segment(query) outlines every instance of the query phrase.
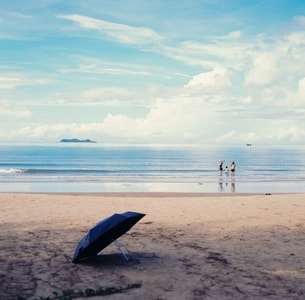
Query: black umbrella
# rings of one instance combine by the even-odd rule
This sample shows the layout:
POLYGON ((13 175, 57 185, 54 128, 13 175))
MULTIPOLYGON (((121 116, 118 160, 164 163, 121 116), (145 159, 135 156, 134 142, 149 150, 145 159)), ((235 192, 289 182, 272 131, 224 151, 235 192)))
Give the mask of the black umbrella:
POLYGON ((120 214, 115 214, 101 221, 92 228, 89 231, 80 241, 76 249, 73 257, 72 262, 77 262, 84 258, 97 255, 100 251, 113 242, 118 238, 125 233, 142 218, 146 215, 145 214, 134 212, 127 212, 120 214))

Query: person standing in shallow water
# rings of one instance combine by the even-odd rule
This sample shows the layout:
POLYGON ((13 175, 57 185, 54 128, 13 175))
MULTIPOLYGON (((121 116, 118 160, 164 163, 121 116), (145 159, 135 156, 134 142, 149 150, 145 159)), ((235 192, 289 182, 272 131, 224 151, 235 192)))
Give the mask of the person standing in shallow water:
POLYGON ((223 162, 221 159, 219 166, 219 170, 220 176, 222 176, 223 168, 223 162))
POLYGON ((236 165, 234 161, 231 163, 231 176, 235 176, 235 171, 236 165))
POLYGON ((227 165, 225 168, 225 173, 227 177, 229 174, 229 170, 227 165))

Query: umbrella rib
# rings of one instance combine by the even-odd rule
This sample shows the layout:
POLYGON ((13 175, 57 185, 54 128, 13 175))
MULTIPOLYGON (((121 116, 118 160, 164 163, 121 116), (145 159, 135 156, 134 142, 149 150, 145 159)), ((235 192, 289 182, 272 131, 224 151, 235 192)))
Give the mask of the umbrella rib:
POLYGON ((130 261, 129 260, 129 257, 127 255, 123 250, 120 244, 117 240, 114 240, 113 242, 114 244, 121 253, 123 256, 126 262, 130 261))

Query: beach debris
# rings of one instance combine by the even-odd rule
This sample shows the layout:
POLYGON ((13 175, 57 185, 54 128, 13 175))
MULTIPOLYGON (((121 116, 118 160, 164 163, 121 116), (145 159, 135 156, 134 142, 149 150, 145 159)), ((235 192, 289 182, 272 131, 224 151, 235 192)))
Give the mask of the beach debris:
MULTIPOLYGON (((54 291, 52 296, 44 297, 32 298, 30 299, 37 300, 69 300, 79 298, 83 298, 101 296, 105 296, 117 293, 122 293, 127 290, 136 288, 140 288, 143 284, 140 282, 134 282, 136 283, 132 283, 122 286, 109 286, 103 287, 103 286, 96 288, 98 289, 87 288, 83 290, 82 289, 74 290, 70 289, 68 290, 64 290, 60 292, 54 291)), ((21 297, 16 298, 19 300, 26 300, 29 298, 21 297)))
POLYGON ((209 252, 207 258, 205 259, 210 260, 222 263, 224 265, 228 265, 229 263, 227 259, 223 257, 220 253, 214 252, 209 252))

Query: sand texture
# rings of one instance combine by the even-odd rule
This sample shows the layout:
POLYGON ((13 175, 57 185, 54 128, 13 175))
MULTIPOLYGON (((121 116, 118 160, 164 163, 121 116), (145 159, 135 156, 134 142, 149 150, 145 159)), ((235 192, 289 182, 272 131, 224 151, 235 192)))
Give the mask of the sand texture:
POLYGON ((101 286, 107 287, 114 286, 117 291, 120 286, 132 288, 106 296, 98 296, 90 298, 82 296, 76 299, 244 299, 305 299, 305 195, 232 195, 133 194, 8 194, 2 193, 0 197, 1 208, 0 213, 1 228, 0 243, 0 274, 1 300, 17 299, 22 296, 26 299, 34 299, 40 297, 59 299, 54 292, 60 294, 65 290, 83 291, 89 288, 96 290, 101 286), (147 214, 144 218, 118 240, 131 259, 128 263, 113 244, 104 249, 96 258, 77 264, 70 262, 79 240, 97 223, 115 212, 135 211, 147 214))

